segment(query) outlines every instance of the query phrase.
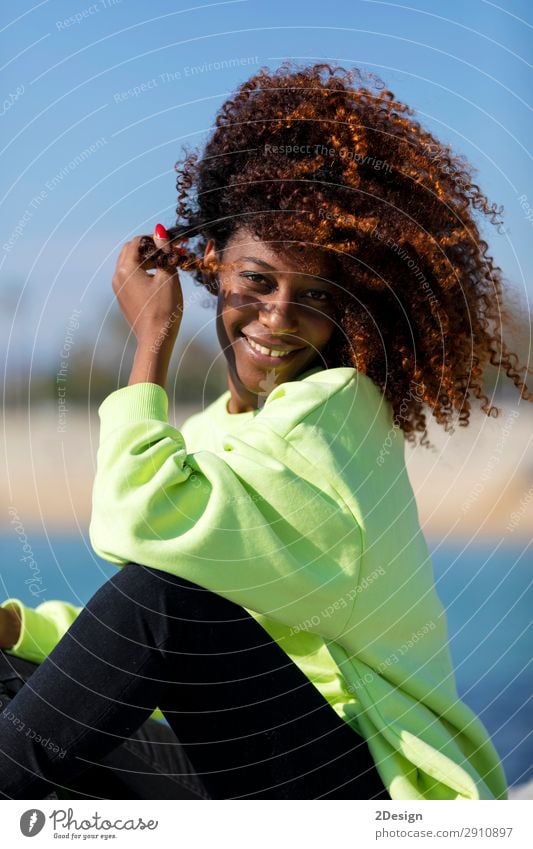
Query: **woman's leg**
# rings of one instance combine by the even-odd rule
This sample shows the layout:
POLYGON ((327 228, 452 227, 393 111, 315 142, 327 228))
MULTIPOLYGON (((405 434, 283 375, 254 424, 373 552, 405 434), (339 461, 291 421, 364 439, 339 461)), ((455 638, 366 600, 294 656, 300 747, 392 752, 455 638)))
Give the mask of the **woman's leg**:
POLYGON ((81 798, 128 799, 177 799, 186 800, 211 799, 200 781, 171 728, 166 724, 157 720, 149 719, 138 728, 134 733, 111 752, 93 764, 73 781, 69 782, 69 790, 57 790, 56 797, 60 799, 81 798))
MULTIPOLYGON (((175 746, 177 739, 171 728, 165 723, 149 718, 128 738, 101 761, 96 762, 71 783, 68 791, 56 787, 46 798, 77 799, 89 798, 112 799, 136 798, 151 799, 187 799, 210 798, 200 781, 181 746, 175 746)), ((38 664, 27 661, 0 650, 0 711, 5 708, 36 671, 38 664)))
POLYGON ((6 798, 36 798, 47 793, 50 781, 65 785, 90 764, 105 757, 144 722, 156 706, 160 706, 212 798, 388 798, 364 742, 336 714, 315 687, 252 617, 241 607, 186 580, 135 564, 127 564, 94 595, 62 640, 0 716, 0 793, 6 798))

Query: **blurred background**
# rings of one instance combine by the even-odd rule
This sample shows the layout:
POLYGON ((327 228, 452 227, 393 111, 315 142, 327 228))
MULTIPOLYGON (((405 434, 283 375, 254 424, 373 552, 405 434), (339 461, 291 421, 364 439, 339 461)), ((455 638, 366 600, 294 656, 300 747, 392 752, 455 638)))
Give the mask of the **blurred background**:
MULTIPOLYGON (((135 235, 152 232, 155 223, 174 224, 176 160, 204 141, 220 105, 239 84, 264 65, 274 68, 286 57, 306 63, 328 61, 378 74, 397 97, 415 107, 419 121, 473 163, 488 199, 503 205, 506 225, 500 232, 484 223, 482 232, 506 278, 515 321, 508 347, 531 365, 531 296, 533 292, 533 190, 531 158, 532 9, 527 0, 500 3, 414 0, 409 4, 371 0, 338 0, 335 5, 252 0, 191 4, 181 2, 120 0, 25 2, 1 6, 0 37, 3 58, 0 343, 4 363, 0 596, 18 598, 31 605, 56 597, 82 604, 115 568, 94 556, 87 537, 98 434, 98 404, 115 389, 126 384, 134 346, 111 290, 111 277, 121 245, 135 235), (30 570, 12 521, 16 514, 36 564, 30 570)), ((469 427, 448 435, 433 425, 429 433, 435 449, 405 447, 408 468, 433 561, 438 591, 446 607, 459 692, 487 725, 514 786, 533 779, 531 728, 531 600, 533 504, 533 406, 520 400, 510 381, 490 367, 484 390, 502 410, 497 420, 476 411, 469 427)), ((182 273, 186 309, 169 376, 170 418, 177 426, 225 390, 225 371, 215 334, 213 300, 182 273)))

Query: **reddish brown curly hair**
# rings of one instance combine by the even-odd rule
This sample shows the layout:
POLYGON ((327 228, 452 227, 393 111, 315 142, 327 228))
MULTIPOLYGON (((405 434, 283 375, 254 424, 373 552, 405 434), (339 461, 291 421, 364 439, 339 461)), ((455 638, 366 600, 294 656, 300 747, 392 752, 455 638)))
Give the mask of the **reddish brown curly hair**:
MULTIPOLYGON (((155 253, 156 265, 178 264, 211 292, 216 292, 216 267, 204 265, 203 255, 208 238, 214 238, 218 255, 237 228, 244 225, 265 242, 282 243, 284 252, 297 252, 300 244, 330 251, 334 267, 332 277, 339 286, 338 325, 323 355, 326 367, 351 366, 368 375, 392 404, 395 423, 412 443, 421 431, 421 444, 427 444, 425 404, 447 432, 457 412, 460 427, 469 425, 471 393, 482 402, 481 409, 490 416, 501 413, 482 391, 483 372, 489 363, 502 368, 526 400, 533 400, 521 375, 530 372, 506 346, 500 329, 513 318, 503 297, 503 275, 490 256, 475 219, 476 212, 488 217, 493 225, 501 225, 501 209, 491 204, 473 181, 473 167, 413 120, 413 110, 395 98, 378 77, 324 63, 297 69, 288 59, 274 72, 262 67, 222 105, 201 158, 195 150, 176 163, 178 199, 176 227, 169 229, 170 238, 187 246, 185 255, 155 253)), ((141 242, 141 260, 155 249, 151 237, 141 242)))

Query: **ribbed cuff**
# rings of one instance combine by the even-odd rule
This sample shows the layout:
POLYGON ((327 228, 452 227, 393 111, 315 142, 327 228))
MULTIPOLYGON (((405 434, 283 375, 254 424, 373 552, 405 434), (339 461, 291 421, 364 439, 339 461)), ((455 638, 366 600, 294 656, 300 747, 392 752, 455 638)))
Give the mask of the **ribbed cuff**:
POLYGON ((114 391, 104 399, 98 410, 101 424, 100 435, 101 440, 117 428, 125 425, 149 419, 168 422, 168 396, 166 392, 159 384, 144 382, 130 385, 114 391))
POLYGON ((14 609, 19 615, 21 622, 21 629, 19 638, 16 644, 6 651, 23 659, 37 663, 41 663, 48 654, 49 623, 43 623, 42 617, 31 608, 27 607, 18 599, 11 598, 4 601, 0 606, 4 608, 14 609))

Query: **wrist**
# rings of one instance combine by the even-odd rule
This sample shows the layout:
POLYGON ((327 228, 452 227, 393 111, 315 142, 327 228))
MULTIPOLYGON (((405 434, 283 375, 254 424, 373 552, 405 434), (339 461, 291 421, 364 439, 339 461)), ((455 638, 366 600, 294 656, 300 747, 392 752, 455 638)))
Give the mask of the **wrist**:
POLYGON ((145 338, 142 342, 138 342, 130 375, 128 385, 139 383, 149 382, 159 384, 164 390, 166 382, 168 370, 173 348, 173 341, 170 345, 167 339, 162 345, 154 339, 145 338))
POLYGON ((153 353, 157 353, 166 348, 172 349, 175 343, 179 330, 181 322, 181 312, 174 312, 168 316, 167 320, 163 323, 143 325, 136 329, 137 346, 148 349, 153 353))

